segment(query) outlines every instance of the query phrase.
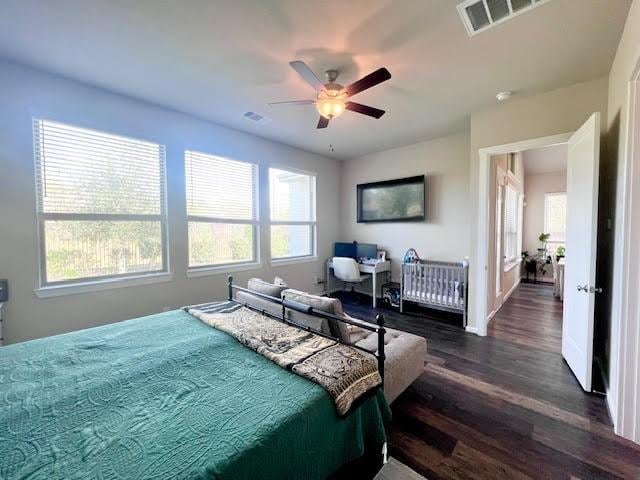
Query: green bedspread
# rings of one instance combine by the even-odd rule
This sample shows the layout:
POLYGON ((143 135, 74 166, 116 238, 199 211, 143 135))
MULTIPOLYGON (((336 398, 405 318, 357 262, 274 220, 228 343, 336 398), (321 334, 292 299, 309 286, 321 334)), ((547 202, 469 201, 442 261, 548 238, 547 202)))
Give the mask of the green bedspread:
POLYGON ((360 456, 366 448, 378 448, 385 440, 384 425, 390 413, 382 392, 368 399, 344 420, 338 417, 329 395, 320 386, 283 369, 224 334, 179 310, 101 327, 0 348, 0 478, 76 479, 199 478, 250 479, 322 479, 345 463, 360 456))

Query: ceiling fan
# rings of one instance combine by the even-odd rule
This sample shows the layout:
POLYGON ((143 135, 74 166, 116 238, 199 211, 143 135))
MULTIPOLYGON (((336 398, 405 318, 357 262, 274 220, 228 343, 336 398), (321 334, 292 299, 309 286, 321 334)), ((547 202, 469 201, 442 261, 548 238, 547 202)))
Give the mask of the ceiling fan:
POLYGON ((327 128, 330 120, 337 117, 347 110, 373 117, 378 119, 386 112, 383 110, 353 102, 349 100, 352 96, 392 78, 390 72, 385 68, 381 68, 345 87, 335 82, 339 74, 338 70, 329 70, 325 72, 327 83, 323 84, 306 64, 302 61, 291 61, 290 65, 301 77, 317 91, 317 98, 313 100, 300 100, 268 103, 272 105, 302 105, 315 104, 320 116, 317 129, 327 128))

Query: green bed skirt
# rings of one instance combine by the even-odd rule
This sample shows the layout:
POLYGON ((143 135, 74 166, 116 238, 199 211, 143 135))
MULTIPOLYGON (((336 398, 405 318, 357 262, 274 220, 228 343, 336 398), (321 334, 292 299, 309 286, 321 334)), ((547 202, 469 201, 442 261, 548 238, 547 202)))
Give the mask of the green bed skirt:
POLYGON ((339 418, 329 395, 319 386, 278 366, 224 334, 179 310, 105 326, 0 348, 0 479, 34 478, 53 479, 223 478, 228 479, 322 479, 369 449, 379 449, 385 440, 384 426, 391 415, 382 391, 369 398, 345 418, 339 418))

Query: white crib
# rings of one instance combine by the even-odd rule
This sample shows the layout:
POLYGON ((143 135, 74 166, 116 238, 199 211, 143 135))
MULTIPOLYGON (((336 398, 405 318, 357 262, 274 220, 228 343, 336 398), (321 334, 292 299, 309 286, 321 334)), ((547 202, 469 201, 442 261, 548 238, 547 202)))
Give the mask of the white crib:
POLYGON ((406 263, 402 265, 400 311, 404 311, 404 301, 413 302, 437 309, 463 313, 463 326, 467 326, 468 261, 450 262, 424 260, 413 263, 406 263))

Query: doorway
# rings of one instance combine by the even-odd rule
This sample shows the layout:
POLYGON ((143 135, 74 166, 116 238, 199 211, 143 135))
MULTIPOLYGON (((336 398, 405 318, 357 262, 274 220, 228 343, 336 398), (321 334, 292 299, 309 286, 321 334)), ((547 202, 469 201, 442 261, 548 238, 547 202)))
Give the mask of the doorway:
POLYGON ((493 233, 489 249, 490 266, 489 277, 494 283, 489 285, 488 308, 488 335, 530 347, 561 354, 564 262, 566 251, 566 187, 567 143, 561 143, 505 154, 491 155, 491 167, 490 223, 493 233))
POLYGON ((486 267, 476 269, 476 286, 478 293, 476 297, 475 313, 477 333, 482 336, 487 335, 488 322, 518 286, 523 269, 521 253, 524 240, 524 168, 522 152, 556 146, 566 145, 573 132, 492 147, 480 150, 480 159, 478 227, 478 237, 477 254, 478 264, 486 267), (510 232, 508 237, 514 241, 509 246, 500 240, 505 234, 496 230, 496 221, 504 223, 507 205, 505 201, 507 186, 509 191, 510 215, 515 211, 515 219, 507 218, 508 222, 521 234, 510 232))
MULTIPOLYGON (((477 293, 474 311, 478 333, 486 336, 490 310, 491 277, 488 275, 491 263, 491 225, 490 221, 491 201, 491 156, 510 153, 567 143, 567 190, 566 243, 572 253, 565 266, 562 335, 562 356, 585 391, 591 391, 593 360, 593 334, 595 295, 599 290, 595 283, 598 200, 598 178, 600 139, 600 113, 593 113, 576 132, 494 147, 479 149, 480 159, 478 229, 477 261, 480 268, 476 268, 477 293)), ((541 243, 547 243, 546 234, 541 243)))

